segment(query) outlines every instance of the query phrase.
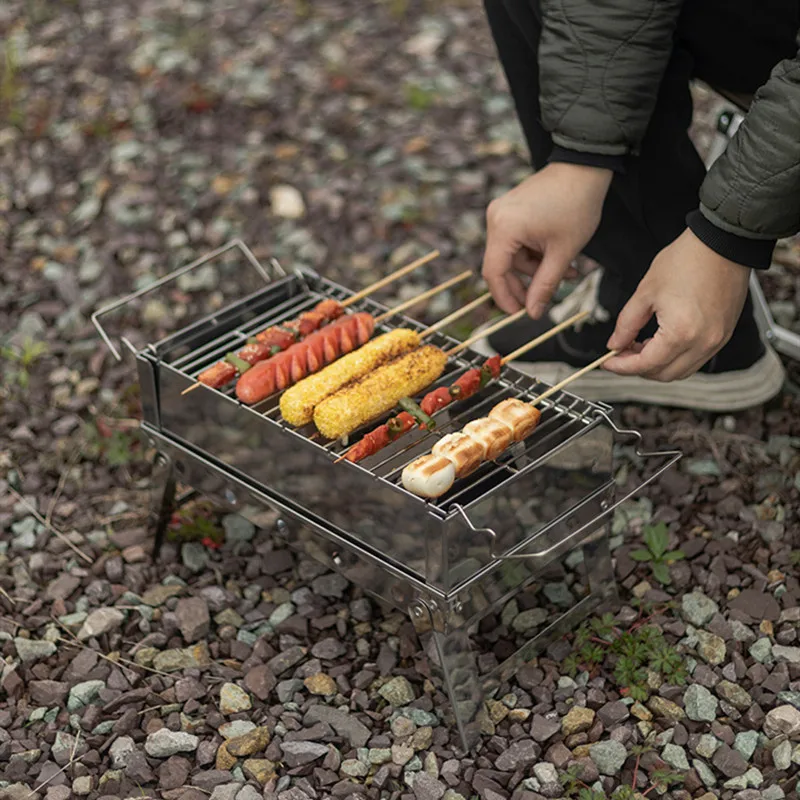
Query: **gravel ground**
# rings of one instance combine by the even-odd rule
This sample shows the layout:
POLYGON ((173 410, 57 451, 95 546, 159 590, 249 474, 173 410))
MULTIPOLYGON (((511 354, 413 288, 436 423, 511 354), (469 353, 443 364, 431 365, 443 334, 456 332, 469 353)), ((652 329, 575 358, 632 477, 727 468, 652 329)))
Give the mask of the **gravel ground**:
MULTIPOLYGON (((173 540, 154 564, 145 525, 151 454, 137 436, 138 394, 130 365, 114 363, 88 320, 99 304, 139 287, 238 235, 262 258, 307 265, 356 287, 435 247, 443 256, 395 293, 406 296, 480 261, 485 205, 526 173, 525 152, 479 8, 464 2, 349 2, 237 3, 9 0, 0 10, 4 57, 0 87, 0 328, 3 333, 3 388, 0 394, 0 798, 138 797, 296 800, 367 795, 434 800, 627 796, 754 800, 793 797, 800 761, 799 407, 795 365, 784 394, 766 408, 723 417, 629 407, 617 410, 621 421, 644 431, 647 445, 679 445, 687 457, 614 518, 614 557, 624 606, 529 662, 489 707, 479 750, 462 758, 419 642, 405 616, 379 608, 345 580, 277 545, 267 531, 198 503, 173 522, 173 540)), ((199 272, 120 323, 135 342, 153 340, 193 312, 242 292, 244 275, 218 285, 213 272, 199 272)), ((483 670, 503 659, 514 636, 542 622, 529 592, 480 627, 483 670)), ((798 247, 785 241, 764 284, 779 321, 795 328, 798 247)), ((699 89, 697 141, 706 145, 716 104, 699 89)), ((639 467, 621 450, 618 477, 622 489, 639 479, 639 467)), ((425 309, 435 319, 465 297, 455 291, 425 309)), ((554 582, 544 593, 557 604, 567 584, 554 582)))

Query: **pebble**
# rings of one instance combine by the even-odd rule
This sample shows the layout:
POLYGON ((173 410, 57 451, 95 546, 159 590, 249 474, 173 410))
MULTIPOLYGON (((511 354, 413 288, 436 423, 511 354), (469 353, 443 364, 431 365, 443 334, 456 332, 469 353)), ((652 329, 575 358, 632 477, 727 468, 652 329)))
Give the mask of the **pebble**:
POLYGON ((750 760, 758 744, 759 739, 759 735, 757 731, 742 731, 736 735, 733 746, 735 750, 740 753, 745 760, 750 760))
POLYGON ((589 753, 592 760, 597 767, 601 774, 612 776, 617 774, 622 768, 627 758, 627 752, 625 747, 619 742, 612 740, 599 742, 591 746, 589 753))
POLYGON ((800 647, 792 646, 785 646, 777 644, 772 646, 772 654, 778 663, 800 664, 800 647))
POLYGON ((524 633, 545 623, 549 616, 547 610, 543 608, 533 608, 520 613, 512 620, 512 628, 519 633, 524 633))
POLYGON ((498 757, 495 763, 495 768, 502 771, 514 772, 519 769, 527 769, 536 763, 541 753, 541 748, 533 740, 527 739, 515 742, 503 751, 498 757))
POLYGON ((767 712, 763 725, 764 734, 770 738, 774 738, 781 735, 785 735, 791 738, 800 734, 800 710, 790 705, 781 705, 767 712))
POLYGON ((276 216, 293 220, 302 218, 305 214, 305 205, 301 193, 295 188, 289 185, 280 185, 270 189, 270 202, 272 211, 276 216))
POLYGON ((714 665, 722 664, 725 660, 726 654, 726 647, 725 640, 721 637, 702 630, 697 630, 696 635, 698 641, 697 650, 698 654, 708 663, 714 665))
POLYGON ((203 571, 207 568, 209 557, 207 549, 200 542, 187 542, 182 545, 181 552, 181 559, 184 566, 194 573, 199 573, 203 571))
POLYGON ((674 744, 666 744, 663 749, 661 755, 664 761, 676 770, 688 771, 690 767, 685 751, 682 747, 674 744))
POLYGON ((369 766, 356 759, 345 759, 340 766, 340 772, 349 777, 365 777, 369 772, 369 766))
POLYGON ((772 749, 772 758, 774 766, 780 770, 788 770, 792 762, 792 745, 790 741, 785 740, 772 749))
POLYGON ((206 601, 201 597, 180 598, 175 610, 179 628, 184 639, 189 644, 195 642, 207 636, 210 630, 210 615, 206 601))
POLYGON ((757 661, 765 664, 773 662, 772 645, 769 639, 764 636, 756 641, 750 646, 749 651, 750 655, 757 661))
POLYGON ((748 692, 737 684, 731 682, 726 680, 722 680, 716 685, 715 690, 719 697, 729 703, 737 709, 741 711, 746 711, 752 704, 752 697, 748 692))
POLYGON ((256 531, 255 525, 249 520, 238 514, 230 514, 222 518, 222 524, 224 529, 227 542, 245 542, 250 541, 254 538, 256 531))
POLYGON ((672 721, 677 722, 683 719, 686 715, 681 707, 671 701, 656 695, 651 697, 647 705, 654 715, 663 717, 672 721))
POLYGON ((711 621, 715 614, 719 612, 719 605, 700 591, 695 591, 683 595, 681 602, 681 609, 684 619, 692 625, 698 628, 702 628, 711 621))
POLYGON ((741 754, 723 742, 715 752, 712 761, 713 765, 728 778, 738 777, 747 771, 747 765, 741 754))
POLYGON ((398 708, 409 704, 414 701, 415 697, 413 688, 408 680, 405 677, 399 676, 392 679, 381 687, 378 692, 391 706, 398 708))
POLYGON ((236 684, 228 682, 221 687, 220 694, 220 714, 229 715, 249 710, 252 706, 252 702, 248 693, 236 684))
POLYGON ((684 694, 684 706, 687 717, 694 721, 704 721, 711 722, 715 720, 718 706, 718 700, 708 689, 698 684, 692 684, 686 690, 684 694))
POLYGON ((289 742, 282 742, 280 746, 283 753, 283 760, 290 769, 311 763, 328 754, 328 746, 319 743, 299 741, 291 741, 289 742))
POLYGON ((89 614, 78 633, 78 639, 82 641, 105 634, 112 632, 121 626, 125 619, 124 613, 118 609, 109 607, 103 607, 95 610, 89 614))
POLYGON ((169 672, 193 668, 203 668, 209 666, 211 662, 208 646, 205 641, 201 642, 191 647, 183 649, 179 648, 171 649, 157 653, 153 660, 153 666, 160 671, 169 672))
POLYGON ((699 759, 692 759, 692 766, 697 772, 703 784, 708 788, 712 788, 716 786, 717 780, 713 771, 706 763, 699 759))
POLYGON ((101 680, 90 680, 73 685, 70 691, 67 702, 67 710, 71 712, 75 712, 91 703, 105 686, 105 682, 101 680))
POLYGON ((112 744, 109 750, 109 754, 111 759, 111 764, 114 769, 120 769, 125 768, 132 755, 137 749, 134 740, 128 736, 119 736, 112 744))
POLYGON ((56 653, 57 648, 54 642, 16 637, 14 643, 17 654, 23 664, 25 664, 47 658, 56 653))
POLYGON ((229 753, 238 757, 243 757, 252 755, 265 749, 269 743, 270 737, 268 728, 263 727, 257 727, 247 733, 227 739, 226 746, 229 753))
POLYGON ((149 734, 145 742, 145 749, 148 755, 155 758, 166 758, 180 753, 193 752, 197 749, 200 740, 198 736, 182 731, 173 731, 166 728, 162 728, 153 733, 149 734))
POLYGON ((562 731, 565 736, 570 736, 577 733, 588 731, 593 725, 595 718, 595 711, 591 709, 579 706, 573 706, 562 720, 561 725, 562 731))
POLYGON ((306 678, 304 682, 305 686, 311 694, 316 695, 328 696, 333 695, 337 692, 337 686, 335 680, 325 673, 317 673, 306 678))

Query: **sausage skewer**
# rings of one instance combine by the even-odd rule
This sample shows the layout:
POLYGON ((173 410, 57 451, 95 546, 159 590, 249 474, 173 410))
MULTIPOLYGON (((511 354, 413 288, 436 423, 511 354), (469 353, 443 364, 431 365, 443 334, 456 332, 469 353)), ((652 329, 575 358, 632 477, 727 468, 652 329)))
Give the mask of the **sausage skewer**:
MULTIPOLYGON (((587 316, 589 312, 583 311, 572 316, 502 358, 498 356, 490 357, 481 367, 468 370, 450 387, 440 387, 428 393, 419 404, 420 410, 429 417, 434 417, 441 410, 456 400, 460 401, 469 398, 490 381, 499 377, 501 368, 525 353, 541 344, 587 316)), ((374 430, 366 434, 333 463, 345 460, 356 463, 367 457, 375 454, 413 428, 418 422, 408 412, 404 411, 374 430)))
MULTIPOLYGON (((470 277, 473 272, 466 270, 459 275, 402 303, 389 311, 374 318, 368 313, 362 312, 344 317, 312 334, 302 341, 245 371, 236 384, 236 398, 249 405, 259 403, 275 393, 293 386, 314 373, 313 379, 318 392, 323 385, 325 390, 319 399, 367 371, 419 346, 419 333, 407 328, 398 328, 369 342, 377 324, 411 306, 419 303, 470 277)), ((288 399, 281 398, 281 412, 285 415, 293 413, 286 410, 294 404, 300 413, 306 404, 306 391, 293 392, 288 399)))
POLYGON ((225 359, 201 372, 196 383, 180 393, 184 395, 203 385, 213 388, 221 388, 232 380, 245 369, 244 364, 251 366, 289 348, 293 344, 309 335, 324 325, 335 320, 342 315, 347 307, 431 261, 440 254, 437 249, 379 280, 342 302, 331 299, 326 299, 317 304, 313 310, 301 314, 299 318, 273 326, 259 333, 251 340, 235 355, 231 354, 225 359))
POLYGON ((600 366, 619 352, 612 350, 554 385, 528 403, 512 398, 501 401, 490 411, 488 416, 474 420, 465 425, 463 431, 445 436, 433 446, 431 453, 414 460, 404 468, 401 477, 402 485, 409 491, 422 497, 437 498, 449 491, 456 479, 465 477, 477 468, 482 461, 494 460, 513 442, 522 440, 532 433, 538 424, 541 414, 535 406, 590 371, 600 366), (479 458, 475 458, 476 443, 480 449, 479 458))

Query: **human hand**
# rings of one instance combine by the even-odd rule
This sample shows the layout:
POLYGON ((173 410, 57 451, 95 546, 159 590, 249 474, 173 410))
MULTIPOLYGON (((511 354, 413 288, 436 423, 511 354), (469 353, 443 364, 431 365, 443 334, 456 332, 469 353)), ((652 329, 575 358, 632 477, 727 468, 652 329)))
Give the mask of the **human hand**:
POLYGON ((600 222, 604 200, 613 175, 610 170, 566 163, 551 163, 490 204, 487 210, 487 240, 482 273, 498 306, 508 314, 525 307, 532 318, 541 317, 570 264, 594 234, 600 222), (527 293, 520 275, 532 277, 527 293))
POLYGON ((748 290, 750 269, 724 258, 709 248, 688 229, 657 255, 632 297, 619 315, 615 330, 608 342, 608 348, 625 351, 607 361, 604 366, 610 371, 623 375, 638 375, 660 381, 671 381, 689 377, 710 360, 729 340, 741 314, 748 290), (636 343, 635 339, 654 313, 659 326, 654 336, 643 343, 636 343))

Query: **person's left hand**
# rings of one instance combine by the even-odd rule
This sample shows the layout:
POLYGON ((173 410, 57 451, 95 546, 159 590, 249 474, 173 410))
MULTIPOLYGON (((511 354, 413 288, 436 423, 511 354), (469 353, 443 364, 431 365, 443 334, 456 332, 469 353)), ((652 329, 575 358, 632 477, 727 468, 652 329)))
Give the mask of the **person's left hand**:
POLYGON ((620 375, 638 375, 658 381, 671 381, 689 377, 702 367, 728 342, 737 323, 747 296, 750 269, 724 258, 709 248, 688 229, 657 255, 632 297, 619 315, 615 330, 608 342, 608 349, 623 351, 605 362, 605 368, 620 375), (642 343, 636 343, 635 339, 655 313, 659 328, 653 337, 642 343))

